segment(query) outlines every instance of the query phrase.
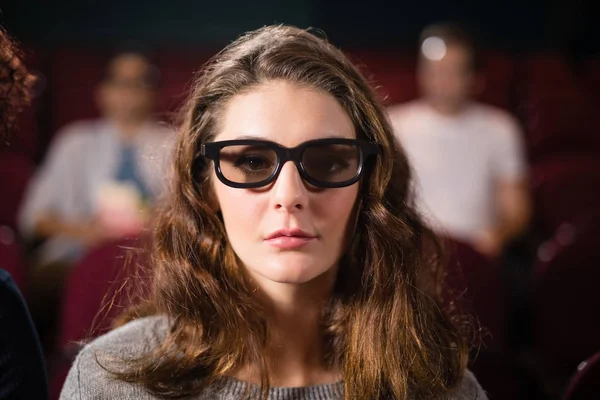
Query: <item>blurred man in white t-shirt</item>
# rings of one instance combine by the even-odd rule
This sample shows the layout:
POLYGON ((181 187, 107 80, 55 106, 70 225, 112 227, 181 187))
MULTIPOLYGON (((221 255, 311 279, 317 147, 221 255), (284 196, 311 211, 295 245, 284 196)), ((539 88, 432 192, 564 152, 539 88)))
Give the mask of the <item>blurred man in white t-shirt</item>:
POLYGON ((526 164, 519 125, 514 118, 502 110, 475 102, 473 97, 481 87, 483 80, 479 74, 476 51, 472 41, 464 31, 454 25, 439 25, 425 29, 421 38, 418 71, 418 76, 422 97, 415 101, 390 108, 389 115, 399 141, 406 151, 414 169, 418 205, 432 227, 439 232, 469 243, 480 252, 492 257, 498 256, 506 244, 522 232, 527 226, 530 215, 530 204, 526 181, 526 164))

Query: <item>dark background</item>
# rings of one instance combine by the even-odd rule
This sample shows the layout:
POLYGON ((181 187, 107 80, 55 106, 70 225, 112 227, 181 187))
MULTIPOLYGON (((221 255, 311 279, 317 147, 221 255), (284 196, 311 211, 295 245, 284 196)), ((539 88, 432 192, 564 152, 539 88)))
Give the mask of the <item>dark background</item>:
POLYGON ((322 29, 333 42, 342 47, 413 47, 420 31, 425 25, 434 22, 452 20, 461 22, 475 32, 485 47, 515 51, 526 51, 542 49, 562 49, 577 56, 590 56, 599 53, 600 21, 597 2, 590 0, 481 0, 366 1, 318 0, 261 0, 249 1, 239 0, 217 1, 177 0, 130 1, 104 0, 70 1, 44 0, 3 0, 0 4, 3 13, 0 20, 10 32, 25 43, 54 47, 68 45, 110 46, 128 40, 143 42, 155 47, 176 46, 200 46, 211 49, 221 47, 243 32, 274 23, 283 23, 322 29))

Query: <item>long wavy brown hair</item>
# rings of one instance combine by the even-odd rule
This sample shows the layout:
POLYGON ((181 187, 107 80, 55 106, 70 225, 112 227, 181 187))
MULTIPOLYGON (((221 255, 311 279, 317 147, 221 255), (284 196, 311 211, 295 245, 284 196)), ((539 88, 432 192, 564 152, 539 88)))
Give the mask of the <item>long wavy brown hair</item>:
POLYGON ((334 96, 344 108, 354 123, 358 137, 377 142, 382 150, 362 180, 357 228, 347 253, 342 256, 334 293, 323 313, 323 337, 330 357, 341 367, 346 399, 390 399, 429 398, 447 393, 461 380, 467 363, 467 344, 457 325, 440 304, 443 270, 435 237, 423 224, 412 204, 410 170, 406 156, 396 141, 385 113, 369 83, 342 53, 319 35, 289 26, 269 26, 242 36, 214 57, 199 73, 183 113, 175 155, 171 191, 158 220, 154 236, 151 294, 144 306, 131 312, 132 318, 150 314, 167 315, 171 328, 158 346, 138 359, 124 362, 125 368, 114 372, 118 379, 142 385, 157 397, 174 398, 201 393, 207 387, 240 366, 261 365, 262 394, 266 395, 270 384, 263 351, 268 343, 269 327, 251 286, 244 277, 240 263, 228 241, 223 222, 214 209, 214 199, 209 182, 211 164, 199 154, 200 145, 215 138, 224 107, 232 97, 270 81, 279 80, 314 88, 334 96))
POLYGON ((15 42, 1 26, 0 29, 0 145, 8 144, 9 134, 10 130, 14 127, 18 115, 28 103, 30 99, 30 90, 34 80, 33 76, 29 74, 22 61, 22 54, 15 42))

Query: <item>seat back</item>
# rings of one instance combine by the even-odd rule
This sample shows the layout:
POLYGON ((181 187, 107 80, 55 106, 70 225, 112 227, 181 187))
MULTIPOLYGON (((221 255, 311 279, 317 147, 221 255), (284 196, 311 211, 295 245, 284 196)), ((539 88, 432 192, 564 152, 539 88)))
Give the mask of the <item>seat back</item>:
POLYGON ((536 161, 545 156, 559 152, 583 150, 591 150, 600 151, 600 135, 596 135, 600 124, 600 116, 597 112, 598 104, 588 91, 585 82, 577 77, 570 62, 559 54, 549 53, 542 53, 531 56, 525 63, 524 69, 525 73, 524 88, 524 118, 526 123, 527 143, 530 159, 536 161))
POLYGON ((64 291, 59 332, 59 345, 60 353, 56 355, 50 373, 50 399, 58 399, 63 385, 73 360, 84 343, 110 330, 115 318, 145 293, 147 278, 145 266, 145 254, 138 252, 142 245, 139 240, 119 240, 102 245, 91 251, 73 267, 73 270, 67 280, 64 291))
POLYGON ((508 339, 508 326, 505 287, 499 263, 489 259, 480 254, 467 244, 459 241, 448 241, 447 246, 449 252, 448 275, 447 280, 448 290, 459 296, 458 303, 461 308, 475 319, 476 324, 480 325, 482 329, 481 338, 482 343, 477 352, 472 355, 469 366, 491 398, 506 399, 516 398, 517 388, 515 384, 517 380, 511 362, 508 339))
POLYGON ((550 235, 564 222, 573 221, 583 215, 589 214, 600 209, 600 160, 599 154, 587 153, 574 153, 553 156, 537 162, 531 169, 531 176, 532 190, 535 206, 536 221, 539 227, 550 235))
POLYGON ((74 266, 66 282, 62 302, 59 345, 63 347, 77 341, 93 338, 106 332, 111 328, 112 320, 128 306, 135 298, 136 293, 131 290, 143 287, 144 281, 139 280, 144 269, 139 267, 143 260, 143 255, 136 254, 141 243, 137 240, 120 240, 102 245, 92 250, 74 266))
POLYGON ((1 190, 0 201, 0 225, 5 225, 17 231, 17 216, 30 179, 34 173, 35 167, 32 161, 24 154, 4 151, 0 151, 0 186, 1 190))
POLYGON ((548 381, 556 382, 559 386, 564 384, 580 361, 599 350, 600 327, 597 316, 600 308, 600 293, 597 286, 600 281, 600 254, 597 249, 600 242, 600 226, 593 224, 586 229, 571 228, 567 235, 564 231, 550 243, 545 244, 544 252, 540 251, 538 260, 534 268, 534 279, 532 292, 534 349, 538 363, 543 370, 542 373, 548 381))
POLYGON ((600 396, 600 352, 578 365, 577 371, 570 381, 562 400, 584 400, 595 399, 600 396))
POLYGON ((447 246, 449 253, 447 284, 449 288, 454 294, 459 296, 459 305, 477 321, 488 334, 484 333, 483 341, 485 347, 492 349, 505 349, 507 345, 507 327, 506 302, 502 277, 500 267, 498 263, 483 256, 467 244, 459 241, 448 241, 447 246))

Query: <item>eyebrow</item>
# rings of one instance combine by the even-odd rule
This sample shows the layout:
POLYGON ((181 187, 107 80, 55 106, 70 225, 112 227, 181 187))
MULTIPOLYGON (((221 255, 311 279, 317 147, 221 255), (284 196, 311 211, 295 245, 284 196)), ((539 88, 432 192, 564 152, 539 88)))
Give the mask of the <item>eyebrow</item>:
MULTIPOLYGON (((251 135, 244 135, 236 137, 235 136, 234 140, 263 140, 265 141, 276 142, 276 141, 270 138, 266 137, 251 135)), ((312 139, 308 139, 310 140, 319 139, 349 139, 345 136, 334 134, 330 134, 325 136, 312 139)))
POLYGON ((241 136, 236 137, 232 140, 270 140, 266 138, 258 136, 250 135, 243 135, 241 136))

